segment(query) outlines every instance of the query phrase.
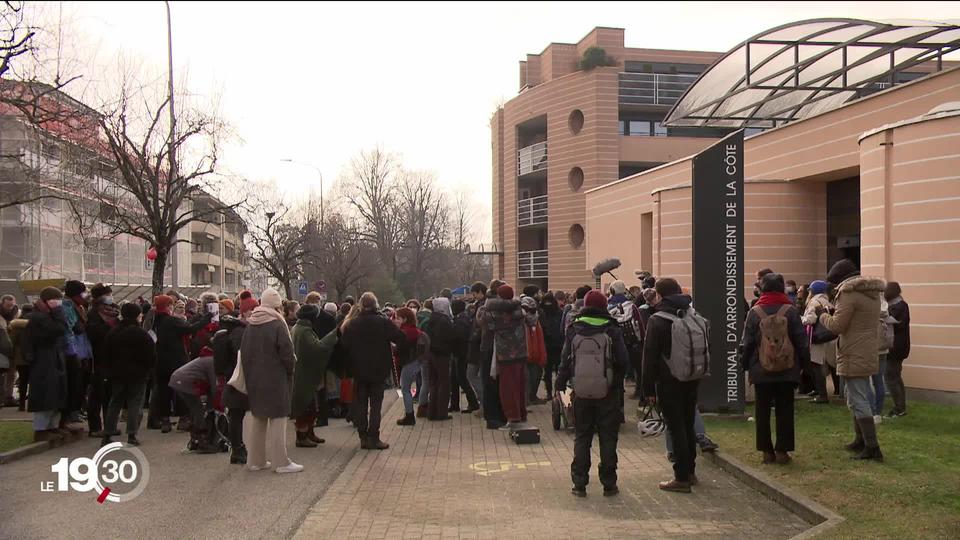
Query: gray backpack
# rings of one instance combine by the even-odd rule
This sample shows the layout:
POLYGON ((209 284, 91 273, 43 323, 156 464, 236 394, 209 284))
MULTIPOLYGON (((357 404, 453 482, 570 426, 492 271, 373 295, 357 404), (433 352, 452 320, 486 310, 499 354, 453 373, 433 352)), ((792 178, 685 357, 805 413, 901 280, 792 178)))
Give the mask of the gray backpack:
POLYGON ((605 331, 590 335, 577 334, 573 337, 571 346, 574 365, 573 382, 574 393, 578 398, 599 399, 607 397, 613 380, 612 357, 612 341, 605 331))
POLYGON ((686 310, 682 318, 667 312, 657 311, 653 316, 672 321, 671 334, 671 356, 664 359, 673 377, 680 381, 687 381, 698 380, 710 375, 709 322, 692 308, 686 310))

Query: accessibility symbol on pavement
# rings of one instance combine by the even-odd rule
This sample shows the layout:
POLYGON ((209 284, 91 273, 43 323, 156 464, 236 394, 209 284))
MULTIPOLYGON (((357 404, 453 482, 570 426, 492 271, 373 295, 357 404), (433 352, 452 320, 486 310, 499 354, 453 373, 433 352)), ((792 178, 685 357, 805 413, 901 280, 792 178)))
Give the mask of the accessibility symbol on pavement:
POLYGON ((547 461, 520 463, 516 463, 508 461, 483 461, 472 464, 469 468, 481 476, 489 477, 495 474, 507 472, 511 470, 525 470, 530 467, 535 467, 539 466, 543 467, 551 465, 551 462, 547 461))

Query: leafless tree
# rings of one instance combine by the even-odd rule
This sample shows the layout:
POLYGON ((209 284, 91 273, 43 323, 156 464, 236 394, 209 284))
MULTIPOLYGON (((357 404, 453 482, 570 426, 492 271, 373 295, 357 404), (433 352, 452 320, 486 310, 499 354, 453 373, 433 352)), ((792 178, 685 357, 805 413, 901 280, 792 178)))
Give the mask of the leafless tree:
POLYGON ((362 235, 376 247, 380 260, 385 266, 391 277, 395 279, 397 274, 399 250, 401 243, 402 223, 398 205, 396 182, 399 166, 397 158, 379 148, 362 152, 352 160, 346 175, 342 180, 344 195, 350 206, 359 216, 362 235))
POLYGON ((299 222, 291 208, 279 199, 269 201, 259 196, 245 205, 250 238, 251 258, 253 263, 264 270, 274 279, 282 283, 288 300, 292 298, 291 282, 302 277, 305 261, 310 253, 308 239, 316 224, 309 222, 299 222))
POLYGON ((407 263, 406 269, 410 271, 414 297, 420 297, 427 272, 433 270, 430 266, 438 250, 442 248, 448 232, 448 217, 449 211, 445 195, 440 189, 432 173, 420 171, 403 171, 398 189, 403 251, 407 263))
POLYGON ((342 300, 349 290, 359 284, 369 276, 373 268, 371 258, 376 256, 374 247, 365 241, 360 227, 339 212, 329 212, 324 218, 323 233, 317 236, 317 249, 311 256, 311 261, 335 292, 337 300, 342 300))

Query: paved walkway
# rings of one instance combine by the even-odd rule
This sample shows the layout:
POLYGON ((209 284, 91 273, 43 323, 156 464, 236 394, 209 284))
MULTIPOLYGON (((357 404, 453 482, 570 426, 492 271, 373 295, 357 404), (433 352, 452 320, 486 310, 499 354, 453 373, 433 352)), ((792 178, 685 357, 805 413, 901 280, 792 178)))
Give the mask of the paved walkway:
POLYGON ((548 405, 532 407, 531 421, 542 428, 542 445, 513 445, 507 433, 483 429, 481 421, 472 415, 456 414, 451 422, 419 422, 413 427, 399 427, 393 421, 401 415, 402 405, 398 399, 384 416, 383 438, 392 445, 388 451, 358 451, 306 518, 294 537, 306 539, 319 538, 525 538, 659 538, 690 535, 719 538, 788 538, 810 527, 794 515, 709 464, 699 461, 698 473, 701 483, 692 495, 664 493, 655 484, 672 474, 664 455, 663 438, 643 439, 630 424, 622 428, 619 447, 619 497, 605 498, 596 475, 597 447, 594 443, 593 470, 586 500, 571 496, 569 470, 573 444, 573 433, 552 431, 548 405))

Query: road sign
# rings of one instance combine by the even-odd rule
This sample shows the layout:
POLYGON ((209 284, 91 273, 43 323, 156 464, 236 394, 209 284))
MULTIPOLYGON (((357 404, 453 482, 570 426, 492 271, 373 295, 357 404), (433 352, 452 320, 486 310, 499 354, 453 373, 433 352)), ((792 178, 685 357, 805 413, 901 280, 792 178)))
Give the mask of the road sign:
POLYGON ((315 283, 316 291, 322 293, 326 292, 326 288, 327 284, 324 280, 319 280, 315 283))
POLYGON ((298 290, 299 294, 303 296, 307 295, 309 291, 308 292, 309 285, 307 281, 300 281, 298 290))

